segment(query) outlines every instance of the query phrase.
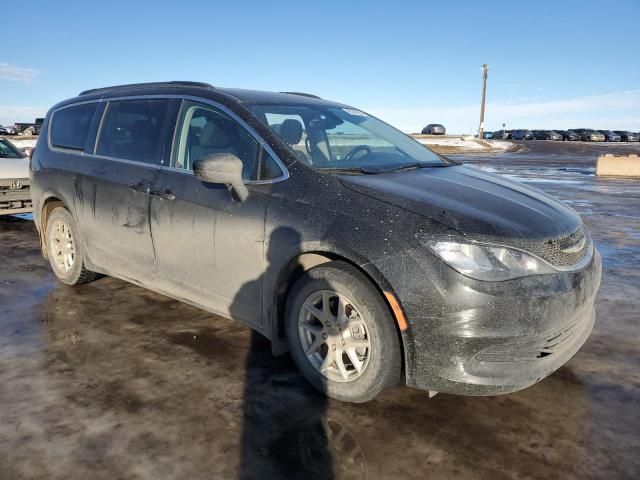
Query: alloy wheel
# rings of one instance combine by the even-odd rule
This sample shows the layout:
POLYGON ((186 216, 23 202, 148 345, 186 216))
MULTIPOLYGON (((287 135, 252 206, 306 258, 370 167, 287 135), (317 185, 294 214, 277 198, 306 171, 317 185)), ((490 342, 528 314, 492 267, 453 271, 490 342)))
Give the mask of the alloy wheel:
POLYGON ((304 353, 313 367, 327 379, 338 382, 350 382, 360 377, 364 372, 368 364, 371 354, 371 338, 365 319, 352 301, 340 293, 330 290, 321 290, 313 293, 305 300, 299 313, 298 324, 299 335, 304 353))
POLYGON ((56 268, 60 273, 67 274, 73 267, 76 260, 76 252, 75 241, 71 230, 68 224, 61 220, 56 220, 53 224, 49 235, 50 249, 50 254, 52 255, 53 263, 56 268))

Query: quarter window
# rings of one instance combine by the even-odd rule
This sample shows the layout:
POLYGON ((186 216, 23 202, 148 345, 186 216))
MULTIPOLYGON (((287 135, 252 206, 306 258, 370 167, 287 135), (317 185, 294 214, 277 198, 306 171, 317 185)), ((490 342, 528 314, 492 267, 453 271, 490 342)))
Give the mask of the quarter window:
POLYGON ((107 107, 101 125, 96 154, 121 159, 153 164, 162 165, 164 140, 163 135, 168 119, 169 105, 170 99, 152 99, 148 100, 127 100, 110 102, 107 107))
POLYGON ((50 139, 53 146, 70 149, 79 150, 84 150, 86 145, 90 127, 97 107, 97 103, 89 103, 63 108, 53 113, 51 124, 51 134, 50 139))
POLYGON ((182 107, 176 131, 176 139, 172 162, 172 167, 192 170, 194 162, 204 158, 209 155, 220 153, 230 153, 239 158, 243 164, 243 180, 264 180, 277 177, 282 174, 280 168, 272 158, 249 132, 235 120, 225 113, 211 106, 189 101, 184 101, 182 107))

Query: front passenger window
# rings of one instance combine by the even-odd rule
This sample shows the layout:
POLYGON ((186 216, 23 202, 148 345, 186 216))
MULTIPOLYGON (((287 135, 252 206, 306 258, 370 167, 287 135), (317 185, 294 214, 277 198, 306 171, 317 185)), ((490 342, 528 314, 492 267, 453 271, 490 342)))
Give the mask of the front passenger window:
POLYGON ((223 153, 230 153, 239 158, 243 164, 243 180, 264 180, 281 175, 280 169, 275 162, 254 138, 240 124, 225 113, 212 106, 186 101, 182 105, 176 132, 176 138, 172 162, 172 167, 192 170, 194 162, 212 154, 223 153))

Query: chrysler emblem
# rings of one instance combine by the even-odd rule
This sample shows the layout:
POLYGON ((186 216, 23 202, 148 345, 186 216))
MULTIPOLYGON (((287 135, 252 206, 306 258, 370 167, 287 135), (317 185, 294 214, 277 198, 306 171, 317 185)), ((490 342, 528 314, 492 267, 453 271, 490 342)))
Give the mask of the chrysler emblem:
POLYGON ((19 180, 11 180, 9 185, 10 189, 15 189, 13 190, 21 189, 22 187, 22 182, 19 180))

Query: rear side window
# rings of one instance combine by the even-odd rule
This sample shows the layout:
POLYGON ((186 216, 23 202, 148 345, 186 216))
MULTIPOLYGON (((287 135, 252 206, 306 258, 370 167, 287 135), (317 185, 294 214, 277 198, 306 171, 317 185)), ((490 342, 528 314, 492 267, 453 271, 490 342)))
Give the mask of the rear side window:
POLYGON ((169 105, 170 99, 152 99, 150 100, 127 100, 110 102, 107 107, 101 124, 96 154, 120 159, 162 165, 165 125, 168 120, 169 105))
POLYGON ((64 108, 54 112, 51 122, 50 138, 52 146, 77 150, 84 150, 93 118, 97 107, 97 103, 88 103, 64 108))

